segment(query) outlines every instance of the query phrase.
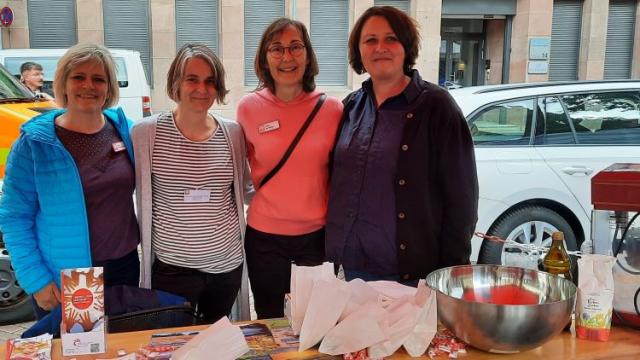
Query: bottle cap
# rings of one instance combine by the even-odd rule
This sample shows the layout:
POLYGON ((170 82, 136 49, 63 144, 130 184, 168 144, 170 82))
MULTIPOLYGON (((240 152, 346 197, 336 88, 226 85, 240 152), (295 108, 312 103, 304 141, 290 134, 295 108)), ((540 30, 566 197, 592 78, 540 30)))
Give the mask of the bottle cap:
POLYGON ((552 233, 552 240, 564 240, 564 236, 563 232, 559 231, 557 231, 552 233))

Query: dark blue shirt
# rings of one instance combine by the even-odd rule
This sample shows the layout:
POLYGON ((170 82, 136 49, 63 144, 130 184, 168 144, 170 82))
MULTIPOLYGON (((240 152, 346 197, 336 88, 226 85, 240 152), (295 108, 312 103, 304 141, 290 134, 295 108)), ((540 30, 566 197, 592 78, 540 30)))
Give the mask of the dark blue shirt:
POLYGON ((363 96, 358 98, 350 107, 349 117, 360 123, 355 128, 352 135, 347 139, 342 138, 336 149, 334 165, 338 167, 348 166, 350 170, 345 179, 333 179, 345 185, 333 190, 332 197, 343 197, 345 200, 339 208, 330 209, 334 218, 342 218, 347 221, 341 229, 330 227, 333 231, 327 236, 344 236, 346 240, 342 263, 346 269, 355 270, 381 275, 398 275, 396 235, 396 215, 394 185, 401 142, 406 119, 406 110, 415 93, 421 90, 410 83, 404 91, 398 95, 388 99, 376 110, 375 97, 370 80, 363 82, 363 96), (348 224, 348 219, 353 219, 352 224, 348 224))
MULTIPOLYGON (((374 233, 370 230, 363 235, 355 227, 356 222, 363 224, 362 219, 381 219, 375 222, 376 228, 388 230, 395 224, 395 237, 390 241, 396 245, 397 278, 405 281, 422 279, 435 269, 469 263, 472 237, 477 220, 478 186, 476 173, 473 142, 465 118, 449 93, 436 85, 422 80, 416 70, 411 70, 411 82, 399 96, 389 99, 376 112, 371 105, 371 92, 366 81, 363 88, 350 93, 345 102, 345 109, 332 158, 333 165, 326 228, 325 255, 328 261, 344 265, 347 246, 351 262, 360 244, 365 244, 371 257, 357 260, 367 261, 368 268, 360 271, 372 274, 378 258, 387 264, 392 254, 382 247, 372 250, 379 244, 365 237, 354 248, 351 234, 355 232, 364 236, 374 233), (362 205, 363 195, 372 185, 367 162, 374 139, 363 149, 354 150, 361 132, 366 130, 369 120, 376 119, 373 124, 381 124, 381 118, 400 120, 404 118, 403 132, 395 163, 392 186, 379 189, 393 195, 394 202, 388 206, 381 205, 377 208, 362 205), (388 216, 395 206, 395 223, 388 216)), ((389 134, 380 130, 380 135, 387 139, 389 134)), ((380 269, 379 277, 389 276, 380 269)), ((345 273, 356 270, 345 266, 345 273)), ((377 128, 371 138, 379 134, 377 128)), ((373 171, 380 171, 377 164, 373 171)))

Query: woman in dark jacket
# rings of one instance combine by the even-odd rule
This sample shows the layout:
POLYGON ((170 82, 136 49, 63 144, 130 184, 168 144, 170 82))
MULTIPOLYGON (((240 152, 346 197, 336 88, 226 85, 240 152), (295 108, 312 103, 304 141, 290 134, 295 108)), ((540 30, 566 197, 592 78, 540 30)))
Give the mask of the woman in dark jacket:
POLYGON ((473 144, 465 119, 449 94, 437 86, 422 80, 417 70, 412 69, 419 51, 419 37, 415 21, 404 13, 392 7, 372 7, 365 12, 356 23, 349 39, 349 58, 351 66, 359 74, 366 72, 370 75, 360 89, 346 97, 343 119, 335 147, 326 233, 326 255, 329 260, 342 265, 347 279, 390 280, 413 283, 435 269, 469 262, 470 242, 477 219, 478 189, 473 144))

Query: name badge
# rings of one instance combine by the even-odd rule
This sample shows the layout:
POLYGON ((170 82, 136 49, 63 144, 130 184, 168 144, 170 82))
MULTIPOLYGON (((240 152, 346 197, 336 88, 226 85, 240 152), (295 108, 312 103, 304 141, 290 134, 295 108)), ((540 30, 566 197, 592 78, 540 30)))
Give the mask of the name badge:
POLYGON ((120 152, 126 150, 126 146, 125 146, 124 142, 120 141, 118 142, 112 143, 112 147, 114 152, 120 152))
POLYGON ((278 120, 276 120, 266 123, 263 124, 259 126, 259 133, 261 134, 279 129, 280 125, 278 120))
POLYGON ((187 203, 201 203, 208 202, 210 199, 210 190, 203 189, 200 189, 196 190, 185 190, 184 193, 184 202, 187 203))

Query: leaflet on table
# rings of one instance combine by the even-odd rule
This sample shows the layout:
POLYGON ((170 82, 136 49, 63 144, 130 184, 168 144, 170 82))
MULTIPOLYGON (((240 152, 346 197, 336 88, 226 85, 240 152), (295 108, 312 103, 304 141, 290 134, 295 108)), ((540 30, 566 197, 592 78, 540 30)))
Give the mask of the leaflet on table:
POLYGON ((104 353, 106 351, 105 338, 104 280, 102 267, 91 267, 87 268, 66 269, 61 271, 62 320, 61 325, 62 352, 64 356, 104 353))
POLYGON ((51 343, 52 335, 48 334, 35 337, 20 339, 11 339, 6 341, 6 360, 51 360, 51 343))
POLYGON ((225 316, 195 336, 188 342, 173 353, 172 359, 179 360, 212 359, 217 359, 221 360, 230 359, 235 359, 249 351, 249 348, 242 332, 238 326, 230 323, 229 319, 225 316))

